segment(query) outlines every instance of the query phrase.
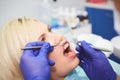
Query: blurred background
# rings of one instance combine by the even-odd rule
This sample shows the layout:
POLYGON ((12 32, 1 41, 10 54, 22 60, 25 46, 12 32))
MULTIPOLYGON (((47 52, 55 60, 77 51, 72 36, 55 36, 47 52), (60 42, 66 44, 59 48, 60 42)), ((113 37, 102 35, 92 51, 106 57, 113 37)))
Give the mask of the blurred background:
MULTIPOLYGON (((1 0, 0 3, 0 30, 1 30, 3 26, 9 22, 10 20, 21 17, 27 17, 34 18, 44 23, 48 24, 50 28, 53 32, 62 34, 66 34, 65 37, 70 40, 71 38, 68 36, 73 35, 72 39, 75 38, 76 38, 82 34, 94 34, 98 36, 99 37, 100 36, 104 39, 109 41, 109 44, 111 44, 113 48, 113 52, 112 52, 107 56, 111 59, 120 64, 120 43, 119 45, 120 38, 119 33, 120 35, 120 0, 1 0)), ((104 45, 104 43, 99 43, 99 45, 104 45)))

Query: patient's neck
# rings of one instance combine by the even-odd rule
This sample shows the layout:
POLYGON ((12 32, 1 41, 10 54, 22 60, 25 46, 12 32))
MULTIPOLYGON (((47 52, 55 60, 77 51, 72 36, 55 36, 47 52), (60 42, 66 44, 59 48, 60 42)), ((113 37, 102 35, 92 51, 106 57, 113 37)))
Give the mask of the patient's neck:
POLYGON ((49 79, 52 80, 64 80, 64 78, 55 78, 53 79, 49 79))
POLYGON ((64 77, 60 77, 54 74, 55 75, 51 75, 50 80, 64 80, 66 78, 64 77))

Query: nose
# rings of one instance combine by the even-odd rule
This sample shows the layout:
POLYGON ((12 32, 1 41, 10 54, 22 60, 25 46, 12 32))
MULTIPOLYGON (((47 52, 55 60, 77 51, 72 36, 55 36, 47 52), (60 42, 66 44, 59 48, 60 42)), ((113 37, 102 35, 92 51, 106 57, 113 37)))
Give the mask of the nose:
POLYGON ((60 34, 56 35, 56 39, 57 37, 59 41, 60 39, 60 41, 63 40, 63 36, 60 34))

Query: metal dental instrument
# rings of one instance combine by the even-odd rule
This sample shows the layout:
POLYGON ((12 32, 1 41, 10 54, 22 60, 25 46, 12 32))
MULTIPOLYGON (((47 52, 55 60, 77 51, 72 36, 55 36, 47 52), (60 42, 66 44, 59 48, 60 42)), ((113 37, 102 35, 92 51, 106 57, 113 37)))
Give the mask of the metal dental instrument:
MULTIPOLYGON (((26 47, 20 49, 22 50, 34 50, 41 49, 42 46, 33 46, 31 47, 26 47)), ((89 46, 92 47, 94 49, 103 51, 108 52, 113 52, 111 50, 104 48, 99 47, 92 45, 89 46)), ((62 46, 63 45, 54 45, 50 47, 62 46)), ((78 46, 81 46, 81 43, 77 43, 78 46)))
MULTIPOLYGON (((93 48, 93 49, 100 50, 106 52, 112 52, 112 51, 106 48, 103 48, 92 45, 89 46, 93 48)), ((81 46, 81 43, 76 44, 79 46, 81 46)))
MULTIPOLYGON (((20 49, 22 50, 34 50, 41 49, 42 46, 33 46, 31 47, 26 47, 20 49)), ((53 45, 51 47, 61 46, 63 45, 53 45)))

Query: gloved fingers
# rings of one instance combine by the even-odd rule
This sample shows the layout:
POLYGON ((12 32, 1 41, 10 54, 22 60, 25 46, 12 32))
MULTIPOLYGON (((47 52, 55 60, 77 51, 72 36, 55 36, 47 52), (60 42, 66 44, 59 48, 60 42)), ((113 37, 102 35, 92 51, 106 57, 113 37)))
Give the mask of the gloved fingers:
POLYGON ((77 53, 76 56, 80 59, 84 58, 82 57, 84 56, 80 53, 77 53))
MULTIPOLYGON (((86 50, 89 49, 88 46, 92 44, 87 43, 84 41, 79 41, 77 42, 78 46, 80 43, 81 45, 76 47, 76 50, 81 54, 77 56, 79 56, 82 55, 80 56, 85 57, 89 56, 89 52, 86 50), (84 44, 84 48, 83 46, 84 44), (84 49, 85 47, 86 49, 84 49), (87 48, 86 47, 87 45, 87 48)), ((91 55, 90 54, 90 56, 91 56, 91 55)))
POLYGON ((78 51, 77 56, 80 60, 81 59, 84 57, 87 57, 88 55, 87 56, 85 52, 81 46, 77 46, 76 49, 78 51))
POLYGON ((77 46, 76 49, 78 52, 81 52, 81 46, 77 46))
MULTIPOLYGON (((78 46, 76 48, 77 51, 82 52, 83 52, 82 46, 80 45, 79 47, 79 44, 82 44, 80 43, 84 41, 79 41, 77 42, 78 46)), ((93 45, 89 43, 88 43, 86 44, 93 45)))
POLYGON ((83 61, 84 63, 83 59, 83 55, 82 55, 79 53, 76 54, 80 61, 79 64, 79 66, 82 66, 83 61))
MULTIPOLYGON (((27 47, 38 46, 42 46, 45 42, 31 42, 27 43, 25 47, 27 47)), ((24 50, 23 55, 27 55, 32 56, 38 55, 36 53, 34 54, 33 55, 34 51, 32 50, 24 50)))
POLYGON ((53 47, 50 46, 50 43, 46 42, 45 42, 43 46, 41 48, 40 53, 39 51, 38 57, 42 57, 40 56, 44 57, 47 57, 47 54, 53 50, 53 47))
POLYGON ((81 60, 79 64, 79 66, 80 66, 84 69, 85 69, 86 65, 84 60, 81 60))
POLYGON ((52 60, 48 59, 48 63, 50 66, 54 66, 55 64, 56 63, 52 60))
POLYGON ((38 56, 39 52, 39 50, 36 50, 33 52, 34 56, 38 56))
POLYGON ((89 44, 84 41, 81 42, 82 47, 85 52, 85 55, 88 55, 92 57, 96 57, 95 56, 96 51, 92 48, 91 48, 89 44))
POLYGON ((78 53, 76 54, 80 61, 79 65, 82 67, 86 66, 85 65, 85 59, 84 55, 80 54, 82 53, 78 53))
MULTIPOLYGON (((40 50, 34 50, 34 55, 37 56, 38 56, 40 50)), ((44 44, 46 42, 41 42, 41 44, 44 44)), ((53 49, 54 48, 51 48, 51 52, 53 49)), ((39 45, 39 44, 38 43, 38 45, 39 45)))
POLYGON ((41 46, 46 42, 42 41, 39 41, 35 42, 31 42, 26 45, 26 47, 39 46, 41 46))
POLYGON ((83 41, 77 41, 77 45, 81 44, 81 42, 85 42, 90 45, 93 45, 91 43, 87 43, 84 39, 83 41))

